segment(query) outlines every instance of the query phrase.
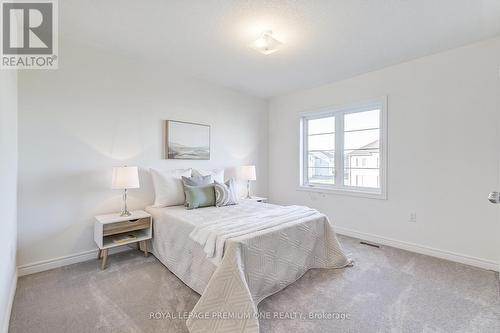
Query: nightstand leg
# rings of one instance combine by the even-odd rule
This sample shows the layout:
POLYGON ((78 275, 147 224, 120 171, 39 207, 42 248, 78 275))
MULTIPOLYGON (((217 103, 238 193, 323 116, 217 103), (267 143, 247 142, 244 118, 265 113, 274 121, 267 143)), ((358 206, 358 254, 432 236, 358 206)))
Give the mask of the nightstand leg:
POLYGON ((103 271, 106 267, 108 254, 108 249, 104 249, 103 251, 102 249, 102 261, 101 268, 103 271))
POLYGON ((100 249, 98 249, 98 253, 97 258, 98 260, 101 259, 102 254, 102 250, 100 249))
POLYGON ((147 241, 143 241, 144 255, 146 257, 148 257, 148 254, 147 241))

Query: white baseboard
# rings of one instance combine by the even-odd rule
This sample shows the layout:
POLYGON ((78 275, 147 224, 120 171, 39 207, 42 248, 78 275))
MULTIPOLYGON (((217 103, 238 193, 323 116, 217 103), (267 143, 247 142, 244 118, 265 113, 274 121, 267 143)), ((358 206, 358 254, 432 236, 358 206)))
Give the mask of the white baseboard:
MULTIPOLYGON (((82 252, 60 257, 36 262, 28 264, 18 266, 18 275, 23 276, 56 268, 72 264, 90 260, 97 259, 97 255, 98 249, 91 250, 82 252)), ((131 250, 131 248, 124 246, 109 249, 109 254, 112 254, 129 250, 131 250)))
POLYGON ((367 241, 389 246, 417 253, 439 258, 485 269, 499 272, 499 263, 494 261, 487 260, 465 255, 442 250, 407 242, 392 239, 372 234, 357 231, 346 228, 335 226, 334 229, 339 234, 361 239, 367 241))
POLYGON ((9 329, 10 317, 17 286, 18 275, 18 271, 16 270, 13 275, 12 278, 10 286, 10 291, 8 297, 8 301, 7 306, 5 310, 4 316, 4 320, 2 324, 1 331, 3 333, 8 333, 9 329))

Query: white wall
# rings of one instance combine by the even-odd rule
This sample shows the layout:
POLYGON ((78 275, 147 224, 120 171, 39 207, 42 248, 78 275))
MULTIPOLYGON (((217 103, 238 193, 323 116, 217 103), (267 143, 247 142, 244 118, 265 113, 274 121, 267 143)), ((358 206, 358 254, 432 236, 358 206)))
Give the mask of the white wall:
MULTIPOLYGON (((279 203, 298 203, 312 206, 324 212, 333 220, 340 231, 353 234, 366 233, 374 239, 393 239, 400 242, 416 244, 413 248, 440 250, 457 254, 462 258, 470 257, 472 263, 497 269, 499 260, 498 243, 499 227, 498 208, 486 200, 488 193, 496 188, 498 179, 500 88, 499 70, 500 62, 500 39, 494 39, 477 44, 430 56, 363 75, 347 80, 274 98, 270 101, 269 128, 269 184, 270 200, 279 203), (389 142, 388 201, 327 194, 323 195, 296 190, 299 178, 299 139, 298 112, 327 106, 353 103, 384 95, 388 95, 389 142), (417 223, 408 222, 411 211, 417 212, 417 223)), ((431 251, 434 255, 440 251, 431 251)))
MULTIPOLYGON (((138 165, 143 169, 140 176, 141 190, 129 190, 129 209, 142 209, 153 201, 152 183, 146 169, 150 167, 169 169, 188 167, 198 168, 232 167, 248 163, 257 164, 258 181, 253 184, 254 193, 267 195, 267 102, 193 79, 180 77, 175 73, 160 69, 139 59, 127 58, 121 53, 112 53, 92 45, 82 46, 63 39, 60 55, 60 69, 52 71, 25 71, 19 75, 19 255, 18 264, 22 266, 86 252, 97 248, 93 241, 93 215, 120 211, 122 192, 110 190, 111 167, 118 165, 138 165), (210 161, 175 161, 162 159, 162 126, 165 119, 179 120, 211 124, 212 149, 210 161)), ((43 269, 53 267, 46 263, 43 269)))
POLYGON ((7 332, 7 328, 16 280, 16 254, 17 232, 17 168, 18 158, 17 135, 17 72, 9 70, 0 70, 0 211, 2 215, 0 238, 0 251, 1 255, 0 266, 0 332, 7 332))

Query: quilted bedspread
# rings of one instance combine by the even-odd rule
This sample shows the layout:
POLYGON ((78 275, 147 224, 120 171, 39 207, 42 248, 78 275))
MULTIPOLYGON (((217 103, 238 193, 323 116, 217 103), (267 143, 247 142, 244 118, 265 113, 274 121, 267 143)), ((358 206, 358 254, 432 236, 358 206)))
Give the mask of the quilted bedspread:
POLYGON ((298 279, 310 268, 341 268, 351 264, 350 260, 344 255, 333 229, 327 217, 315 210, 306 207, 296 206, 283 207, 271 205, 264 212, 254 212, 231 219, 223 218, 207 221, 194 228, 189 237, 198 243, 204 250, 207 257, 213 259, 216 267, 190 317, 186 324, 191 333, 205 332, 259 332, 259 326, 257 306, 260 301, 284 288, 298 279))

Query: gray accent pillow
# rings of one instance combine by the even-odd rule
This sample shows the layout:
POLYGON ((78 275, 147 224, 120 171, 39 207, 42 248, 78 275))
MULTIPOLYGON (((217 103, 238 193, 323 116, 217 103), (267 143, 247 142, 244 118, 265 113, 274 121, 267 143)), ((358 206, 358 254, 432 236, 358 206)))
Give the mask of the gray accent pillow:
POLYGON ((215 197, 215 206, 219 207, 238 204, 238 198, 237 194, 236 185, 234 179, 229 179, 225 184, 216 182, 214 183, 215 197))
POLYGON ((201 186, 211 184, 214 182, 212 176, 210 175, 206 175, 208 176, 196 176, 188 177, 182 176, 182 181, 184 186, 201 186))
POLYGON ((185 204, 186 209, 194 209, 204 207, 215 206, 215 197, 214 184, 208 184, 210 185, 196 186, 184 186, 185 200, 186 198, 185 204))

